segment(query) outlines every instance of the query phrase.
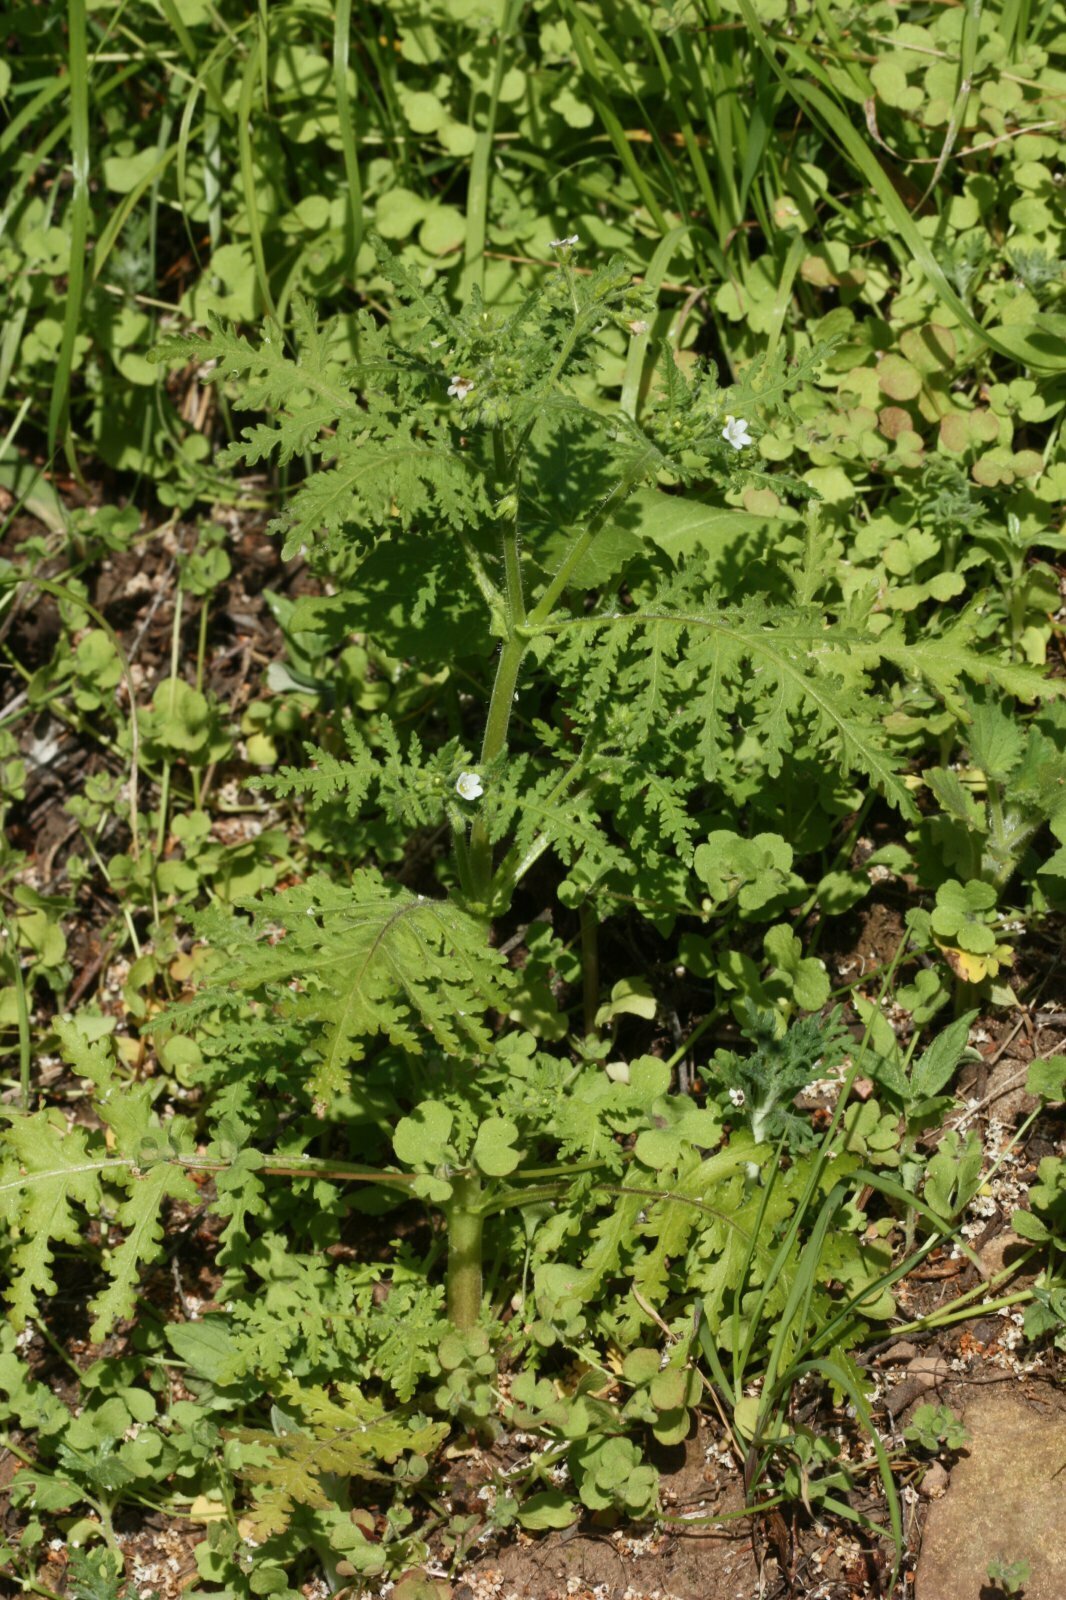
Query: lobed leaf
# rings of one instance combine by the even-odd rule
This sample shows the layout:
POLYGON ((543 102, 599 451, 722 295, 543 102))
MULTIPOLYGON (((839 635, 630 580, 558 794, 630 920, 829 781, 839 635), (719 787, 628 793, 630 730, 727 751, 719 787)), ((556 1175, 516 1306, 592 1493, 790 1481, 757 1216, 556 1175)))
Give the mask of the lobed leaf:
POLYGON ((228 994, 241 993, 269 1003, 310 1028, 317 1058, 311 1085, 316 1097, 326 1101, 346 1085, 349 1064, 362 1058, 366 1040, 381 1034, 398 1047, 420 1054, 426 1034, 449 1056, 487 1051, 492 1038, 483 1020, 485 1010, 501 1004, 510 981, 501 956, 489 948, 484 926, 452 903, 410 893, 365 870, 356 873, 349 887, 319 877, 253 907, 251 921, 217 913, 202 919, 201 928, 218 953, 205 990, 184 1008, 186 1017, 226 1003, 228 994))

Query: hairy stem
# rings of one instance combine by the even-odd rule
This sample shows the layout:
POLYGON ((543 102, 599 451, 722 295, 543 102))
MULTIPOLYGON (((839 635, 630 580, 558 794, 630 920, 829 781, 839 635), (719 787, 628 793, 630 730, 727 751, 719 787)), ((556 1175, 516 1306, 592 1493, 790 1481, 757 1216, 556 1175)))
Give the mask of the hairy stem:
POLYGON ((513 701, 519 672, 526 647, 526 640, 511 636, 505 643, 500 653, 480 757, 482 764, 489 764, 505 749, 513 701))
POLYGON ((447 1313, 450 1321, 461 1332, 469 1331, 477 1325, 480 1315, 482 1292, 482 1249, 483 1215, 481 1207, 482 1192, 479 1178, 475 1174, 454 1179, 452 1198, 446 1209, 448 1237, 448 1255, 446 1281, 447 1313))
POLYGON ((493 430, 494 461, 499 488, 501 492, 510 487, 512 508, 502 519, 502 550, 509 626, 511 630, 524 623, 526 614, 525 601, 522 579, 518 526, 518 466, 516 461, 513 470, 508 460, 507 444, 503 428, 497 425, 493 430))
POLYGON ((590 521, 576 532, 550 584, 530 614, 530 623, 536 625, 546 621, 596 537, 610 516, 645 477, 658 456, 655 446, 649 443, 646 451, 642 451, 633 461, 623 477, 606 497, 590 521))
POLYGON ((517 526, 513 524, 504 530, 503 539, 503 557, 506 581, 507 606, 512 627, 523 624, 525 620, 525 602, 522 581, 517 526))
POLYGON ((585 1035, 589 1036, 594 1032, 599 1000, 600 971, 599 967, 598 920, 594 907, 586 899, 579 908, 583 986, 583 1018, 585 1035))
MULTIPOLYGON (((527 645, 518 630, 525 625, 526 613, 519 544, 517 497, 511 494, 512 508, 501 519, 502 554, 505 579, 505 634, 497 665, 480 758, 483 767, 489 765, 505 750, 512 706, 520 667, 527 645)), ((492 848, 484 818, 480 813, 472 825, 467 854, 468 883, 463 886, 476 899, 487 901, 492 875, 492 848)), ((510 477, 505 436, 499 426, 492 432, 496 470, 501 490, 508 482, 510 477)))
MULTIPOLYGON (((526 640, 511 635, 505 642, 500 652, 481 753, 482 766, 491 763, 506 747, 508 727, 519 672, 526 647, 526 640)), ((476 897, 483 899, 487 897, 492 875, 492 846, 483 817, 479 814, 472 826, 469 843, 469 857, 471 881, 476 897)))

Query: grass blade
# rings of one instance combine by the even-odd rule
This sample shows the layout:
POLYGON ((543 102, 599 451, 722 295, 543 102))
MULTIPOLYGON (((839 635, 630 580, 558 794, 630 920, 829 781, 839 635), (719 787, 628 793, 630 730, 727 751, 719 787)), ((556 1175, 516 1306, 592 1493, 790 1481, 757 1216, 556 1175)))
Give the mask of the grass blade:
POLYGON ((871 1444, 877 1461, 879 1474, 889 1513, 891 1535, 895 1549, 895 1562, 886 1592, 890 1593, 894 1590, 905 1548, 901 1510, 890 1461, 872 1416, 863 1390, 843 1364, 832 1357, 825 1357, 815 1360, 799 1363, 791 1375, 793 1383, 808 1372, 817 1372, 843 1393, 847 1394, 856 1416, 871 1444))
POLYGON ((249 234, 258 285, 263 303, 269 314, 277 320, 277 315, 268 279, 256 188, 252 140, 252 111, 254 91, 259 73, 263 42, 263 34, 260 26, 250 47, 242 75, 238 109, 238 130, 239 166, 249 234))
POLYGON ((490 183, 490 171, 499 101, 506 60, 506 52, 520 15, 522 0, 511 0, 499 30, 493 74, 483 126, 477 130, 475 146, 471 157, 468 183, 463 265, 460 283, 460 298, 465 301, 475 286, 483 290, 485 272, 484 255, 486 239, 490 183))
POLYGON ((765 358, 768 363, 776 352, 791 298, 792 287, 799 267, 809 249, 808 243, 801 233, 797 233, 788 250, 779 280, 772 315, 772 320, 767 339, 765 358))
POLYGON ((68 0, 68 65, 70 88, 73 189, 69 217, 70 247, 68 259, 67 290, 61 339, 49 408, 47 436, 49 457, 54 457, 59 436, 63 436, 65 456, 72 471, 77 475, 78 468, 69 427, 70 386, 84 285, 86 248, 90 210, 89 181, 90 152, 88 96, 89 75, 86 0, 68 0))
POLYGON ((949 160, 966 114, 971 94, 978 42, 982 0, 965 0, 965 13, 963 22, 956 98, 945 134, 941 150, 929 182, 915 209, 919 210, 935 189, 949 160))
POLYGON ((600 54, 620 81, 624 82, 627 75, 622 64, 584 14, 578 11, 572 0, 562 0, 562 6, 567 18, 577 56, 601 121, 613 145, 618 158, 660 234, 665 236, 671 226, 635 157, 624 129, 613 108, 610 88, 600 76, 596 63, 596 53, 600 54))
POLYGON ((350 53, 352 0, 337 0, 333 40, 333 74, 343 160, 348 187, 348 203, 345 220, 345 249, 350 277, 355 280, 356 261, 361 244, 363 231, 362 188, 352 104, 348 86, 348 74, 350 53))
MULTIPOLYGON (((626 415, 636 419, 639 403, 641 382, 651 334, 650 330, 633 338, 628 351, 621 393, 621 408, 626 415)), ((691 230, 692 224, 683 223, 669 231, 656 248, 644 277, 645 287, 658 294, 675 252, 682 239, 691 230)))
POLYGON ((143 178, 123 197, 122 202, 113 212, 107 225, 101 234, 93 252, 91 277, 93 284, 99 279, 107 260, 131 213, 147 191, 156 191, 160 180, 167 169, 179 154, 180 145, 176 144, 172 147, 163 149, 158 159, 143 178))
POLYGON ((25 1114, 29 1114, 31 1095, 31 1070, 32 1050, 29 1009, 26 984, 17 940, 17 922, 11 922, 0 907, 0 930, 4 933, 11 960, 13 986, 15 991, 16 1013, 19 1044, 19 1078, 21 1111, 25 1114))

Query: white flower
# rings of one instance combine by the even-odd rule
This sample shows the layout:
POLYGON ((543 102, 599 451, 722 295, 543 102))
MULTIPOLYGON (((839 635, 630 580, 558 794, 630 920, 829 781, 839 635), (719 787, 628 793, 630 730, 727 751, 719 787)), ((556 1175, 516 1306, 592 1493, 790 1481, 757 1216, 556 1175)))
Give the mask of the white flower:
POLYGON ((738 450, 753 443, 747 424, 743 419, 738 419, 730 415, 726 420, 726 424, 722 432, 725 439, 732 447, 738 450))
POLYGON ((576 234, 573 235, 551 240, 549 245, 553 249, 557 249, 573 247, 579 243, 579 236, 576 234))
POLYGON ((447 392, 450 397, 454 397, 462 401, 474 388, 473 381, 460 375, 454 375, 447 392))
POLYGON ((746 1098, 745 1093, 742 1089, 736 1088, 731 1088, 728 1092, 728 1097, 732 1105, 737 1108, 742 1108, 745 1104, 746 1098))
POLYGON ((643 319, 637 319, 628 323, 629 330, 635 337, 647 333, 649 325, 647 321, 643 319))
POLYGON ((459 776, 456 782, 456 791, 463 800, 473 801, 479 798, 484 792, 483 783, 477 773, 464 771, 459 776))

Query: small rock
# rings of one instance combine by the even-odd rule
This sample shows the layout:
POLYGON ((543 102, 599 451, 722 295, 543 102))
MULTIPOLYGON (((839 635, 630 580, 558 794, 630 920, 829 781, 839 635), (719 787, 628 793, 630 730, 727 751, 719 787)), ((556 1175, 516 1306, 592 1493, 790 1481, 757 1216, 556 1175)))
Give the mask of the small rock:
POLYGON ((1025 1084, 1028 1070, 1026 1065, 1014 1059, 1001 1059, 989 1074, 984 1097, 988 1104, 988 1114, 1004 1124, 1011 1124, 1027 1116, 1038 1107, 1040 1102, 1036 1096, 1026 1093, 1025 1084))
POLYGON ((923 1395, 948 1381, 952 1374, 947 1362, 942 1356, 920 1356, 908 1363, 905 1377, 888 1392, 885 1403, 890 1415, 894 1418, 898 1416, 923 1395))
POLYGON ((982 1247, 978 1253, 978 1258, 982 1271, 986 1277, 991 1278, 1004 1271, 1011 1263, 1008 1257, 1017 1252, 1031 1247, 1011 1229, 1007 1228, 999 1232, 982 1247))
POLYGON ((907 1374, 909 1378, 922 1381, 926 1388, 931 1388, 946 1381, 950 1375, 950 1369, 947 1361, 942 1355, 926 1355, 916 1357, 907 1366, 907 1374))
POLYGON ((923 1499, 932 1500, 941 1498, 947 1490, 949 1482, 949 1474, 940 1461, 934 1460, 927 1469, 919 1486, 919 1493, 923 1499))
POLYGON ((899 1365, 913 1360, 918 1355, 918 1347, 906 1340, 899 1340, 886 1350, 877 1358, 879 1365, 899 1365))

